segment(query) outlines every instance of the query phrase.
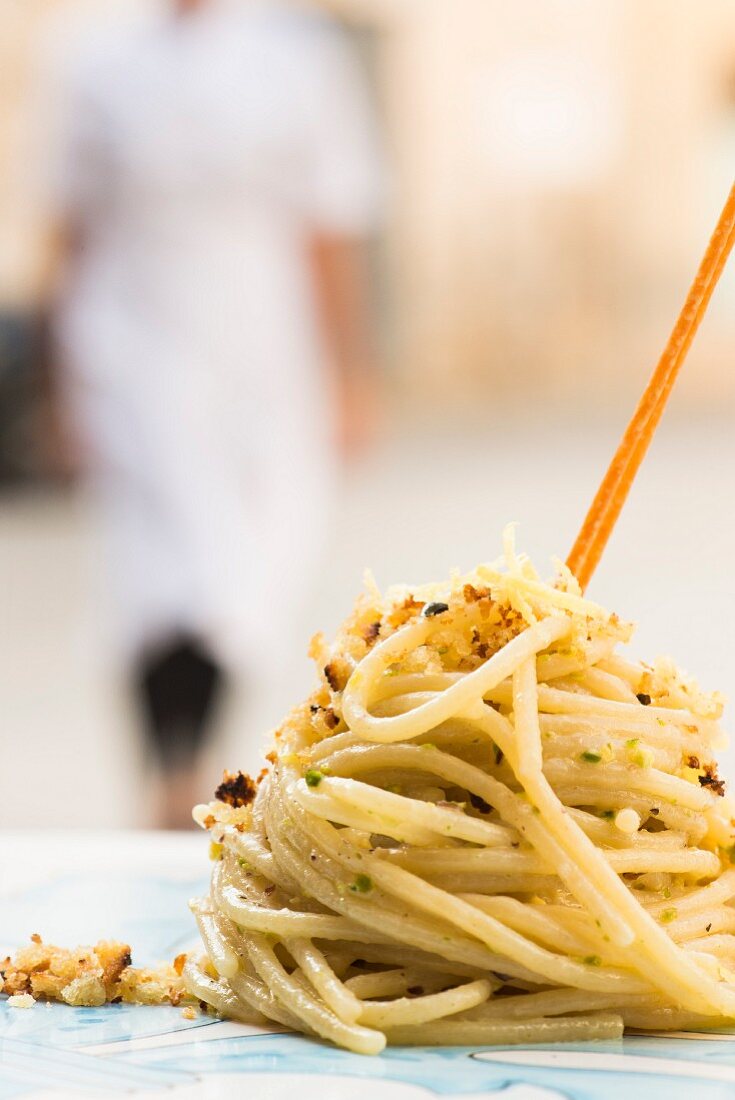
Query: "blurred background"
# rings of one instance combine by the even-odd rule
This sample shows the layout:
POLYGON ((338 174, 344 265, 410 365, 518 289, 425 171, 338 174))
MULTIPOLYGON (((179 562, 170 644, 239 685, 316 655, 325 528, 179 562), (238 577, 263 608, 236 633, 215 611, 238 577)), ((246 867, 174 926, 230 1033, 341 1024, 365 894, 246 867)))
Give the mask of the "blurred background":
MULTIPOLYGON (((543 567, 551 554, 565 555, 639 392, 658 357, 732 181, 735 158, 735 10, 729 0, 451 0, 334 0, 330 4, 231 0, 2 0, 0 6, 0 676, 4 778, 0 825, 177 826, 191 798, 208 798, 224 766, 257 770, 265 736, 312 682, 305 645, 316 629, 330 633, 348 611, 368 566, 380 584, 437 578, 498 554, 502 525, 519 520, 519 542, 543 567)), ((643 658, 669 652, 706 686, 734 695, 735 266, 722 281, 591 592, 640 625, 633 647, 643 658)))

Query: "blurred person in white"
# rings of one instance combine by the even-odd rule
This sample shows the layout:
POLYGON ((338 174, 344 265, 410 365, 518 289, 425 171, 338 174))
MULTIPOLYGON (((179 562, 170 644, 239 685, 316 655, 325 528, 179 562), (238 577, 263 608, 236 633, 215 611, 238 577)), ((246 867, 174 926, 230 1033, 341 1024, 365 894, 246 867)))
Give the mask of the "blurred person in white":
POLYGON ((339 449, 357 448, 369 431, 375 397, 365 286, 364 245, 379 216, 380 175, 375 126, 358 63, 341 29, 312 10, 264 0, 173 0, 148 9, 128 25, 95 31, 62 67, 60 140, 51 175, 62 244, 53 311, 55 352, 48 380, 64 399, 85 470, 103 514, 121 617, 124 658, 132 670, 158 775, 157 823, 165 828, 187 825, 198 790, 197 770, 216 703, 229 677, 255 677, 276 666, 284 634, 310 583, 327 533, 339 449))

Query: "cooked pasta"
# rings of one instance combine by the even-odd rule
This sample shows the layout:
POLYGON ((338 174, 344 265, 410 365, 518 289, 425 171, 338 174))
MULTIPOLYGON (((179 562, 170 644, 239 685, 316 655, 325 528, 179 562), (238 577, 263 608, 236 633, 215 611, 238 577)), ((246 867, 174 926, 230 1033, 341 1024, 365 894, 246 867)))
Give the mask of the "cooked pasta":
POLYGON ((617 653, 630 640, 633 627, 582 596, 572 573, 559 563, 553 584, 543 583, 526 557, 516 553, 509 530, 503 560, 438 585, 392 589, 383 597, 371 583, 331 647, 318 635, 310 648, 322 677, 318 688, 277 730, 270 768, 255 785, 244 777, 227 777, 215 802, 195 808, 195 818, 211 832, 214 866, 209 896, 192 902, 206 953, 186 964, 189 991, 225 1015, 275 1022, 362 1053, 377 1053, 388 1043, 503 1044, 619 1037, 624 1028, 711 1027, 735 1021, 735 816, 712 754, 722 743, 719 696, 704 694, 666 659, 647 667, 617 653))

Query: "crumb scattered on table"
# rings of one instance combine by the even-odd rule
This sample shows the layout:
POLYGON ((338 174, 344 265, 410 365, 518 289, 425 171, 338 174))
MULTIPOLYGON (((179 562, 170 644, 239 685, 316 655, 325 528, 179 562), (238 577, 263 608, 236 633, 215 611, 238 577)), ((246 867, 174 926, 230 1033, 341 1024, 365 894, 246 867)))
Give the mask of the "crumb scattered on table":
POLYGON ((177 1005, 190 999, 185 989, 182 974, 185 955, 178 956, 174 963, 151 968, 132 967, 130 946, 116 941, 102 940, 93 946, 80 946, 68 949, 44 943, 39 933, 33 933, 30 945, 20 949, 14 957, 0 961, 0 991, 9 995, 8 1003, 15 1007, 27 1007, 40 997, 77 1006, 98 1006, 108 1003, 166 1004, 177 1005), (17 1001, 18 997, 30 999, 22 1002, 17 1001))

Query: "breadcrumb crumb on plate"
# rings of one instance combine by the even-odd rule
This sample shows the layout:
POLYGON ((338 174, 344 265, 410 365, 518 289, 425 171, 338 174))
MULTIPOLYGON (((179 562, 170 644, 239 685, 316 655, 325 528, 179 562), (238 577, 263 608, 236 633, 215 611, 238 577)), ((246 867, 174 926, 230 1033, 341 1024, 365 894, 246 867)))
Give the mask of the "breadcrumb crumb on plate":
POLYGON ((30 945, 19 949, 14 957, 0 961, 0 991, 9 995, 10 1006, 30 1007, 27 1001, 17 1002, 15 998, 30 998, 31 1005, 38 998, 59 1001, 74 1006, 98 1007, 106 1003, 165 1004, 177 1005, 190 999, 185 990, 182 973, 185 956, 179 956, 173 964, 165 964, 152 968, 137 968, 132 966, 130 948, 127 944, 104 940, 93 946, 80 946, 70 950, 42 942, 41 937, 34 933, 30 945))

